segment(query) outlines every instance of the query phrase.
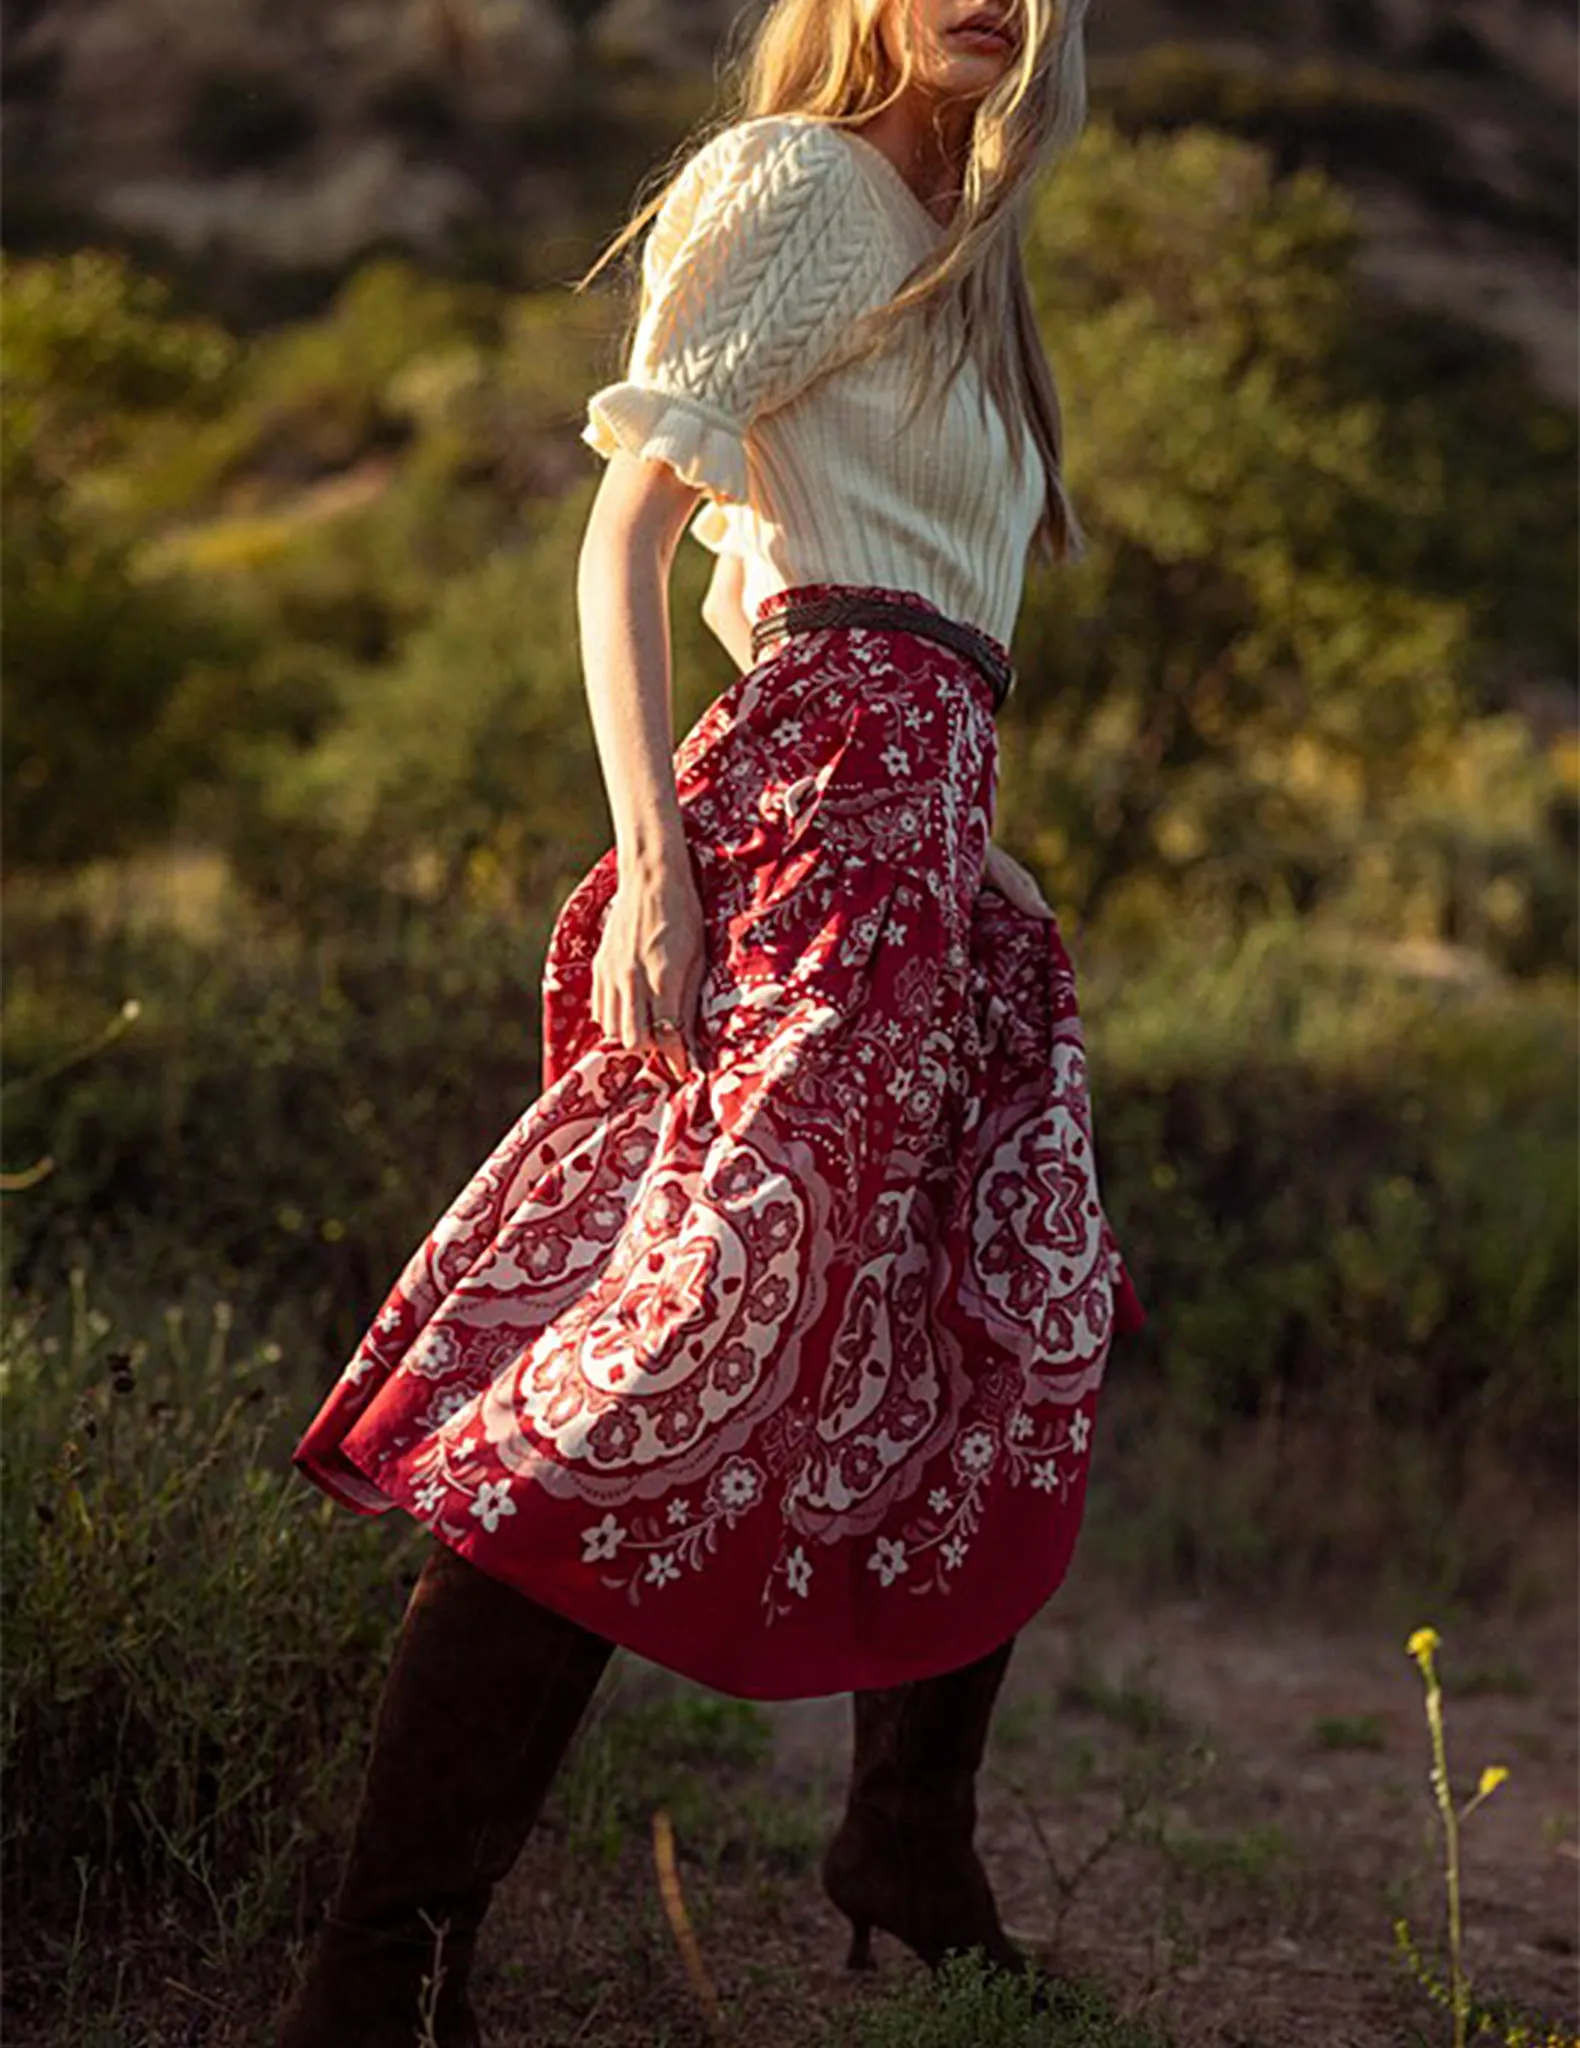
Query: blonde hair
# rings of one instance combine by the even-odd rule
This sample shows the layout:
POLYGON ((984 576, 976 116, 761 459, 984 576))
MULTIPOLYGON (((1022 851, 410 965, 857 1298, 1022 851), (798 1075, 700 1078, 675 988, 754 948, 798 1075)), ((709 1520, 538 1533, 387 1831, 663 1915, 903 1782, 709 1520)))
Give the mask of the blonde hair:
MULTIPOLYGON (((1063 420, 1053 374, 1036 327, 1020 241, 1034 177, 1079 136, 1086 116, 1086 82, 1081 27, 1089 0, 1015 0, 1020 32, 1017 59, 975 109, 960 201, 941 241, 888 303, 871 314, 850 346, 860 354, 881 345, 901 318, 920 318, 944 386, 973 357, 989 394, 1007 418, 1024 417, 1049 482, 1040 532, 1057 558, 1079 552, 1081 535, 1063 486, 1063 420)), ((706 134, 745 118, 792 113, 853 127, 870 119, 898 99, 913 75, 914 55, 907 31, 898 76, 879 39, 879 23, 889 0, 774 0, 737 67, 735 85, 706 134)), ((678 166, 600 255, 583 284, 631 242, 662 206, 678 166)))

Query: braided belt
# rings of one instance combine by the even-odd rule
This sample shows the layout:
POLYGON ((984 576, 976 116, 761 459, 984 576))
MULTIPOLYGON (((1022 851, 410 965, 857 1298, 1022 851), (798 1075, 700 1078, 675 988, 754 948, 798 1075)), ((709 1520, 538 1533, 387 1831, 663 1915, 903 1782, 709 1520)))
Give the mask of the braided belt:
POLYGON ((866 627, 910 633, 949 647, 969 660, 987 680, 993 693, 993 710, 997 714, 1014 688, 1015 672, 994 641, 971 625, 900 599, 856 596, 806 600, 760 616, 752 628, 753 660, 761 660, 770 642, 779 637, 842 627, 866 627))

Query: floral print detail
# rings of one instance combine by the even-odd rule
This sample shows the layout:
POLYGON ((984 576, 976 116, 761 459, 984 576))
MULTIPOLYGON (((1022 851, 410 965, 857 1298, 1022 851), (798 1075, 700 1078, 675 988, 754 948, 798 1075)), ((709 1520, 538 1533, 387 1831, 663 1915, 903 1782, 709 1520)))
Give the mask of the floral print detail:
MULTIPOLYGON (((640 1603, 645 1589, 665 1587, 681 1578, 682 1570, 701 1571, 716 1553, 720 1533, 729 1529, 762 1498, 765 1482, 763 1469, 751 1460, 736 1457, 721 1468, 708 1488, 701 1513, 693 1516, 685 1502, 670 1502, 663 1517, 641 1514, 601 1555, 611 1557, 620 1543, 628 1544, 628 1563, 616 1574, 604 1576, 604 1585, 621 1588, 632 1605, 640 1603), (676 1505, 686 1511, 676 1516, 676 1505)), ((584 1547, 594 1532, 584 1533, 584 1547)))
POLYGON ((756 1500, 761 1490, 761 1474, 758 1468, 744 1460, 736 1459, 722 1470, 716 1483, 717 1495, 727 1509, 739 1510, 751 1506, 756 1500))
POLYGON ((613 1557, 625 1539, 625 1530, 612 1513, 605 1515, 599 1523, 583 1531, 582 1537, 584 1562, 592 1563, 613 1557))
POLYGON ((510 1480, 498 1482, 483 1482, 471 1503, 470 1513, 480 1519, 485 1532, 491 1534, 497 1529, 502 1518, 517 1514, 516 1504, 510 1497, 510 1480))
POLYGON ((997 1446, 990 1431, 978 1427, 962 1437, 956 1449, 955 1458, 958 1468, 967 1476, 974 1477, 986 1471, 994 1461, 997 1446))
POLYGON ((1145 1320, 1102 1210, 1075 980, 1055 919, 1028 917, 981 883, 997 785, 997 741, 986 683, 947 648, 859 628, 792 641, 714 700, 676 750, 676 784, 707 923, 697 1071, 681 1081, 602 1035, 591 1006, 591 970, 619 876, 612 848, 580 881, 555 919, 543 979, 543 1083, 416 1248, 295 1453, 305 1474, 366 1513, 401 1506, 529 1595, 706 1683, 767 1698, 838 1690, 981 1653, 980 1632, 1058 1584, 1081 1518, 1092 1422, 1114 1335, 1145 1320))

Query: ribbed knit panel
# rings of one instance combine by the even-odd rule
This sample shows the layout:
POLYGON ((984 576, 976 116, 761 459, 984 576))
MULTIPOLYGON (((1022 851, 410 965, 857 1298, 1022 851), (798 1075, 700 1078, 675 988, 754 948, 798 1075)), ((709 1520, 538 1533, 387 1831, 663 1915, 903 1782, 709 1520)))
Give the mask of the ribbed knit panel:
POLYGON ((1040 462, 1028 432, 1018 475, 1005 422, 969 361, 946 395, 907 420, 914 352, 904 330, 880 357, 841 362, 838 351, 861 312, 889 300, 943 233, 889 159, 859 137, 808 117, 778 116, 737 123, 699 150, 674 185, 644 248, 644 306, 625 380, 592 396, 584 438, 604 456, 619 449, 664 460, 710 496, 692 529, 707 546, 744 557, 747 615, 775 590, 806 583, 873 584, 919 592, 947 613, 1008 641, 1020 602, 1027 550, 1045 499, 1040 462))

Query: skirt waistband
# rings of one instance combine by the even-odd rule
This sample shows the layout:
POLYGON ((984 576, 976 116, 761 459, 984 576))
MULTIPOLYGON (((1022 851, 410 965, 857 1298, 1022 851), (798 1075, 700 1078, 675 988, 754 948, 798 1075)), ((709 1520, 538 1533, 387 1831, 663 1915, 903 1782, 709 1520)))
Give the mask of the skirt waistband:
POLYGON ((910 633, 953 649, 974 665, 989 685, 996 715, 1013 691, 1015 675, 1007 648, 983 630, 948 616, 915 593, 862 587, 817 585, 778 591, 763 602, 752 629, 752 657, 760 661, 774 640, 796 634, 842 628, 863 628, 910 633))

